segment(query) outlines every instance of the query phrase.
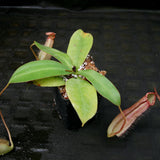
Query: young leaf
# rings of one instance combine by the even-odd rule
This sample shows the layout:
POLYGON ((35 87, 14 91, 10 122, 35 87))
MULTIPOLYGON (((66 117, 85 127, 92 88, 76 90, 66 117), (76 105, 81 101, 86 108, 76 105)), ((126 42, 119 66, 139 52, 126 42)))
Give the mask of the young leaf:
POLYGON ((56 49, 52 48, 42 45, 39 43, 35 41, 34 42, 34 43, 38 48, 44 52, 53 56, 54 57, 63 64, 67 66, 71 69, 73 65, 71 60, 69 56, 67 54, 60 51, 56 49))
POLYGON ((80 67, 86 58, 92 46, 93 42, 93 38, 91 34, 83 32, 80 28, 79 30, 75 31, 73 34, 71 38, 68 46, 67 53, 71 59, 73 63, 74 67, 75 65, 77 69, 80 67))
POLYGON ((17 83, 31 81, 44 78, 53 77, 53 76, 68 75, 72 73, 70 72, 65 71, 68 70, 68 67, 55 61, 49 60, 42 60, 40 61, 33 61, 25 64, 19 67, 13 74, 9 81, 9 83, 17 83))
POLYGON ((66 90, 69 98, 72 104, 80 119, 82 123, 82 126, 90 119, 96 114, 97 110, 97 93, 95 89, 91 84, 84 80, 71 78, 66 83, 66 90))
POLYGON ((65 85, 65 82, 62 77, 60 77, 56 76, 58 77, 53 77, 45 78, 33 81, 33 85, 34 84, 38 86, 45 87, 56 87, 65 85))
POLYGON ((121 102, 121 99, 120 94, 116 87, 115 87, 111 81, 104 76, 97 72, 93 70, 82 70, 77 73, 80 74, 88 79, 93 85, 100 94, 111 102, 117 106, 120 106, 121 102))

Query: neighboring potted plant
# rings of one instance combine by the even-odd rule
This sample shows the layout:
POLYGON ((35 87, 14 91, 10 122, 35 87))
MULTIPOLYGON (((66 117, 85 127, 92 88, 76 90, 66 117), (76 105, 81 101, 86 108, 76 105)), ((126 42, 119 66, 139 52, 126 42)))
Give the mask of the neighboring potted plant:
POLYGON ((56 49, 52 48, 42 45, 35 41, 32 46, 34 45, 38 47, 41 51, 50 55, 57 59, 59 61, 49 60, 43 60, 33 61, 25 64, 21 66, 14 72, 5 88, 1 91, 1 95, 5 89, 12 83, 19 83, 31 81, 35 84, 39 86, 46 87, 59 87, 60 90, 65 99, 69 99, 81 122, 81 127, 96 114, 98 105, 97 92, 101 95, 120 108, 121 100, 119 92, 110 80, 105 77, 105 71, 99 71, 94 64, 93 60, 88 55, 93 43, 93 36, 89 33, 85 33, 80 29, 73 33, 68 46, 67 53, 64 53, 56 49))

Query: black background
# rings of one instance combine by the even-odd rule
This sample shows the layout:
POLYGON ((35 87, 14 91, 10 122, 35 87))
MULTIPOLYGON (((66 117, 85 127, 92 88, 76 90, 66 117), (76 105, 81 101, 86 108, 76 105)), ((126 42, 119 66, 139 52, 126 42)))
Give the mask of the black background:
POLYGON ((134 0, 129 1, 121 0, 122 1, 116 0, 83 0, 85 1, 79 0, 22 0, 24 1, 18 0, 0 0, 0 5, 3 6, 32 6, 51 7, 61 7, 70 9, 75 10, 82 10, 90 8, 108 7, 111 8, 120 8, 135 9, 156 10, 160 9, 160 7, 158 1, 156 0, 142 2, 134 0))
MULTIPOLYGON (((51 31, 56 32, 56 37, 54 47, 65 52, 71 35, 76 30, 80 28, 86 32, 90 32, 94 38, 94 43, 90 53, 94 58, 96 65, 101 69, 107 70, 107 77, 114 83, 121 93, 122 101, 122 109, 127 108, 144 96, 146 92, 152 91, 155 86, 160 93, 160 70, 160 14, 158 6, 154 0, 152 3, 146 3, 146 7, 134 2, 128 3, 108 2, 108 5, 103 5, 104 1, 92 3, 89 1, 70 1, 70 4, 65 1, 36 1, 10 2, 1 0, 0 15, 0 88, 3 88, 16 68, 25 63, 34 60, 34 58, 29 48, 30 44, 35 40, 43 44, 46 38, 45 32, 51 31)), ((107 138, 106 131, 108 126, 114 117, 119 113, 118 108, 103 98, 100 100, 98 112, 94 118, 82 128, 72 130, 67 128, 64 121, 60 119, 58 114, 53 104, 56 97, 56 92, 54 88, 42 88, 34 86, 30 84, 12 84, 0 98, 0 107, 11 132, 15 146, 14 150, 0 159, 5 160, 65 160, 86 160, 90 159, 95 160, 122 160, 155 160, 159 159, 160 141, 160 120, 159 116, 160 112, 160 103, 156 102, 155 106, 140 119, 128 133, 124 138, 107 138)), ((1 128, 0 133, 1 137, 8 137, 1 122, 1 128)))

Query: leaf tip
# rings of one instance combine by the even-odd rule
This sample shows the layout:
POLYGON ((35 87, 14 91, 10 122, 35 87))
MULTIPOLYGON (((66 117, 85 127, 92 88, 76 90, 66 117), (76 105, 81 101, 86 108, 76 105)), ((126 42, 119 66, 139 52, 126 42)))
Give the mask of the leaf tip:
POLYGON ((37 45, 39 45, 41 44, 36 41, 35 42, 34 40, 33 45, 37 46, 38 47, 37 45))
POLYGON ((85 123, 83 122, 82 121, 81 127, 84 127, 85 123))

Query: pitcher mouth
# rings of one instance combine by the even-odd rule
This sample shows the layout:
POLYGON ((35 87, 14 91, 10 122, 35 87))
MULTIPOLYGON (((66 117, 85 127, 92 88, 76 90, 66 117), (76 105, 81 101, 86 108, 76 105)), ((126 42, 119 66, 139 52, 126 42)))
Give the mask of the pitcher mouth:
POLYGON ((147 101, 150 106, 153 106, 155 104, 156 98, 157 97, 155 92, 150 92, 146 94, 147 100, 149 101, 147 101))

